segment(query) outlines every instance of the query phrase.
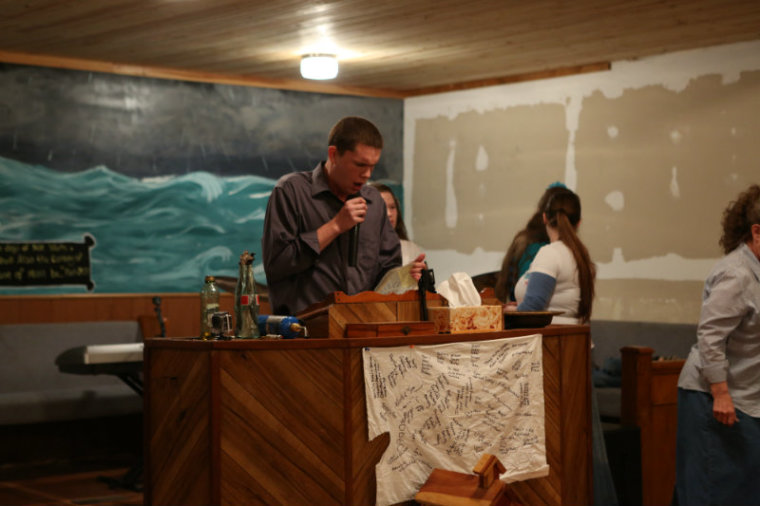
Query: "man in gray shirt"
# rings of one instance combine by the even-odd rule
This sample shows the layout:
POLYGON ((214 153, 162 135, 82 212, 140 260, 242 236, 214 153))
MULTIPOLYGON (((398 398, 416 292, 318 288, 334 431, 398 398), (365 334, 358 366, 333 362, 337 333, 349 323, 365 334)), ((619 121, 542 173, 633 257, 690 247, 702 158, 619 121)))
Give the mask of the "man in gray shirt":
MULTIPOLYGON (((331 130, 328 143, 328 159, 322 162, 312 171, 288 174, 280 179, 273 190, 268 203, 262 240, 263 260, 273 314, 294 314, 323 299, 330 293, 340 291, 351 294, 372 290, 387 271, 401 264, 400 242, 388 220, 384 201, 376 189, 366 185, 381 154, 383 139, 376 127, 364 118, 347 117, 340 120, 331 130), (358 248, 355 266, 349 265, 350 241, 348 232, 357 226, 358 248)), ((412 274, 418 280, 424 264, 422 255, 416 259, 412 274)))

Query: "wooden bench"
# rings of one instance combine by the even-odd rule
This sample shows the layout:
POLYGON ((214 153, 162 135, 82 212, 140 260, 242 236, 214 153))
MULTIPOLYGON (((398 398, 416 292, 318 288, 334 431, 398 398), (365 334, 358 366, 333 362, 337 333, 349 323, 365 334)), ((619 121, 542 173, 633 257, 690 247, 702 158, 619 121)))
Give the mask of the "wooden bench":
POLYGON ((621 424, 626 425, 634 425, 640 428, 641 455, 642 504, 656 506, 670 504, 675 480, 675 465, 677 414, 677 385, 679 374, 686 360, 653 360, 654 351, 651 347, 637 346, 626 346, 621 349, 622 357, 622 379, 621 424))

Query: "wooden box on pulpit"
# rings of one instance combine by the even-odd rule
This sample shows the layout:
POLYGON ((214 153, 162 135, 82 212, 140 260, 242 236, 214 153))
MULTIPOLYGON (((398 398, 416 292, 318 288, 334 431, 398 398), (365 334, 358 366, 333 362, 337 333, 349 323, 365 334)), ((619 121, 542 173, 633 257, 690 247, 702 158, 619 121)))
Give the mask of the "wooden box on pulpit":
MULTIPOLYGON (((373 292, 364 292, 354 295, 348 295, 342 292, 335 292, 328 295, 325 300, 309 307, 297 315, 306 324, 310 337, 325 338, 341 338, 348 337, 346 332, 348 324, 374 324, 404 322, 421 322, 421 309, 418 291, 410 291, 403 294, 390 294, 386 295, 373 292)), ((431 307, 439 307, 445 305, 445 300, 440 295, 433 293, 426 293, 426 306, 431 307)))

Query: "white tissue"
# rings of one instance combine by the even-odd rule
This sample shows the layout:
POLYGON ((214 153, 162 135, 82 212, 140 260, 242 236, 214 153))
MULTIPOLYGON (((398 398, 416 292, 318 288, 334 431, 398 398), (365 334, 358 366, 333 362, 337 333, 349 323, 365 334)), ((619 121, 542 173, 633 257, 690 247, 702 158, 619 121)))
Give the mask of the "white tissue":
POLYGON ((447 299, 450 307, 481 306, 481 299, 479 294, 472 281, 471 277, 465 273, 461 272, 457 272, 452 274, 449 279, 438 284, 436 287, 437 292, 442 296, 447 299))

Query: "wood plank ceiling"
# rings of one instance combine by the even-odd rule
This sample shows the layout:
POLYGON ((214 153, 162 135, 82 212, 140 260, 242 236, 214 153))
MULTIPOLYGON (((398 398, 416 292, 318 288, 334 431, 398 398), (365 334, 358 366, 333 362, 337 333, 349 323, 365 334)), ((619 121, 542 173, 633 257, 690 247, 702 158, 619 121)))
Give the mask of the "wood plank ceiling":
POLYGON ((0 0, 0 61, 110 72, 349 94, 400 97, 576 72, 608 68, 607 62, 726 43, 760 39, 760 0, 471 0, 187 0, 0 0), (340 58, 340 75, 331 82, 304 81, 299 75, 300 54, 311 52, 335 52, 340 58))

